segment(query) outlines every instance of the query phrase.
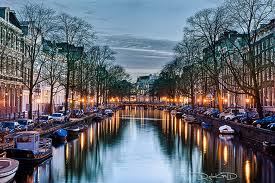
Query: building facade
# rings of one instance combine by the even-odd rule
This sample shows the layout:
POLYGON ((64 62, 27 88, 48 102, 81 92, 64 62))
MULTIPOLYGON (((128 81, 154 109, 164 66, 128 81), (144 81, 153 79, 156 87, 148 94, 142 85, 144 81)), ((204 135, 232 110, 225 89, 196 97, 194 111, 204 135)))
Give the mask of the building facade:
MULTIPOLYGON (((216 57, 219 63, 218 68, 220 70, 219 75, 219 80, 223 103, 224 107, 238 107, 255 108, 255 102, 252 96, 248 94, 244 94, 246 89, 249 90, 249 86, 253 86, 251 73, 244 62, 248 61, 246 55, 247 44, 245 44, 246 39, 244 34, 240 34, 235 31, 229 31, 220 36, 216 43, 216 57), (238 75, 240 79, 236 79, 236 76, 231 75, 234 73, 238 75), (236 82, 243 82, 242 86, 236 82), (241 54, 244 58, 239 58, 241 54), (242 52, 242 54, 236 53, 238 52, 242 52), (235 68, 235 71, 231 70, 235 68)), ((275 111, 275 70, 274 66, 275 60, 275 20, 273 19, 267 24, 263 24, 257 31, 256 29, 252 36, 256 36, 255 42, 251 43, 254 50, 254 55, 257 70, 256 75, 258 83, 259 81, 261 103, 266 111, 275 111)), ((196 98, 201 104, 205 101, 210 101, 212 107, 217 106, 217 101, 215 87, 213 87, 213 79, 205 74, 204 81, 205 84, 201 84, 200 92, 197 92, 196 98), (200 96, 205 95, 204 99, 200 96)), ((208 48, 204 48, 204 60, 208 61, 212 59, 210 54, 208 48)))
POLYGON ((7 7, 0 7, 0 102, 0 117, 5 119, 6 118, 12 118, 19 113, 22 109, 23 86, 23 82, 28 79, 26 74, 28 71, 27 65, 23 64, 25 59, 28 59, 28 51, 29 47, 28 40, 24 35, 19 21, 18 20, 14 11, 7 7))
POLYGON ((157 78, 157 75, 154 74, 154 75, 151 74, 146 76, 141 76, 137 78, 136 87, 136 101, 139 102, 146 102, 153 101, 153 99, 150 95, 150 92, 153 87, 154 82, 157 78))

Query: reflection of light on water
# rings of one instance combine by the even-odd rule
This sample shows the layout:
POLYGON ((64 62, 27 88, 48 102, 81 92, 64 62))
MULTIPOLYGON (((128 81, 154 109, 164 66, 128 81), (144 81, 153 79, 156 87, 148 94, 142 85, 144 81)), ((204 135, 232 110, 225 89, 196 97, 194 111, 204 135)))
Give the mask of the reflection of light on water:
POLYGON ((185 141, 187 141, 188 133, 188 128, 187 130, 188 125, 185 121, 185 128, 184 126, 185 130, 184 128, 185 137, 185 141))
POLYGON ((175 119, 174 122, 174 134, 176 134, 177 130, 177 118, 173 118, 175 119))
POLYGON ((200 142, 200 131, 201 130, 197 129, 197 136, 196 134, 197 138, 197 143, 199 146, 200 142))
POLYGON ((228 148, 226 144, 224 147, 223 155, 224 157, 224 163, 227 164, 228 160, 228 148))
POLYGON ((181 119, 179 122, 179 136, 181 136, 181 119))
POLYGON ((245 178, 247 183, 251 182, 250 181, 250 164, 249 160, 246 160, 245 163, 245 178))
POLYGON ((203 153, 205 154, 207 151, 207 140, 205 134, 203 136, 203 153))
POLYGON ((81 151, 82 149, 83 151, 84 143, 84 139, 85 141, 84 137, 84 133, 81 133, 80 140, 81 151))
POLYGON ((68 160, 69 154, 69 147, 67 146, 69 146, 67 142, 65 149, 65 152, 66 160, 68 160))
POLYGON ((91 124, 90 131, 90 137, 89 141, 90 139, 90 144, 92 144, 93 140, 93 128, 91 124))

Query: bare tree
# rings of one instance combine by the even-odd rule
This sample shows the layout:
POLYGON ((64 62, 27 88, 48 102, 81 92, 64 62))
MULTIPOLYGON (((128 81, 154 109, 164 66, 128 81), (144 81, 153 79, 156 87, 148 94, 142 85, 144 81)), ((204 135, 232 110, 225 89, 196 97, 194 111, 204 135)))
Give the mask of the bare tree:
POLYGON ((46 7, 42 4, 28 3, 23 6, 21 12, 22 22, 22 26, 27 32, 26 36, 28 49, 27 50, 28 57, 23 61, 25 65, 30 69, 25 73, 28 77, 27 81, 24 81, 25 86, 29 89, 29 103, 28 116, 31 117, 32 115, 32 111, 33 93, 36 86, 41 82, 40 78, 41 72, 44 62, 43 58, 41 57, 42 53, 42 39, 47 36, 49 32, 50 32, 55 28, 54 24, 55 16, 55 11, 51 9, 46 7))
POLYGON ((60 84, 62 84, 62 80, 64 77, 65 59, 63 55, 62 55, 58 52, 58 48, 55 42, 47 41, 45 40, 43 43, 43 51, 45 59, 45 63, 42 69, 41 79, 48 85, 50 86, 50 98, 49 111, 47 111, 51 114, 53 113, 53 109, 54 103, 53 98, 56 94, 64 89, 64 87, 60 84))
POLYGON ((79 46, 88 45, 88 44, 94 37, 93 27, 85 21, 77 17, 74 17, 64 13, 63 13, 58 16, 58 28, 60 32, 60 36, 61 40, 65 43, 66 65, 67 64, 66 72, 65 95, 65 111, 69 110, 68 109, 68 101, 70 89, 71 81, 71 77, 75 72, 75 58, 73 57, 75 49, 71 49, 73 45, 79 46))
MULTIPOLYGON (((259 46, 258 41, 261 33, 260 30, 261 25, 266 23, 272 18, 274 18, 274 12, 275 8, 274 4, 274 0, 227 0, 225 6, 228 14, 233 24, 234 28, 239 31, 242 35, 240 40, 233 39, 228 43, 231 45, 231 49, 227 49, 227 50, 224 54, 225 59, 228 60, 224 63, 226 63, 230 71, 238 89, 241 89, 241 92, 248 95, 253 97, 256 105, 257 111, 260 117, 263 118, 263 109, 261 99, 261 92, 264 87, 269 86, 269 82, 268 78, 262 76, 265 73, 271 73, 271 68, 275 66, 270 60, 274 58, 260 57, 258 55, 259 46)), ((237 90, 232 92, 238 92, 237 90)), ((229 46, 226 47, 230 48, 229 46)))
POLYGON ((208 75, 213 81, 215 89, 215 95, 217 99, 219 110, 222 111, 223 109, 220 84, 219 78, 221 70, 221 65, 218 61, 216 53, 217 45, 217 41, 219 34, 226 30, 229 25, 227 16, 223 7, 219 7, 214 9, 205 9, 200 11, 191 17, 187 21, 188 25, 185 29, 185 31, 193 34, 195 38, 201 41, 203 47, 207 47, 204 49, 205 53, 205 59, 203 63, 203 66, 208 75))

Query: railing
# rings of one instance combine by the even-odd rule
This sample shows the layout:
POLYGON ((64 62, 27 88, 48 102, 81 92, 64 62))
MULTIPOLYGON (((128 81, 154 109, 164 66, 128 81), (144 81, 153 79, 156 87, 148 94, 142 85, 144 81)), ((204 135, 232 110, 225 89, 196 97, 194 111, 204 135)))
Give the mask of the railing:
POLYGON ((52 139, 50 138, 41 138, 39 144, 39 151, 40 153, 44 153, 52 151, 52 139))

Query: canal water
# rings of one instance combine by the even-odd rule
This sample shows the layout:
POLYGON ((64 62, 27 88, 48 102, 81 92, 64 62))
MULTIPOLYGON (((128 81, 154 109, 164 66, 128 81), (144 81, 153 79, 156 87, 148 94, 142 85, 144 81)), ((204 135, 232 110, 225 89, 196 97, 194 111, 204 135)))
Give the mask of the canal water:
POLYGON ((275 164, 268 156, 242 145, 238 138, 231 139, 227 139, 211 132, 204 130, 199 125, 190 125, 182 120, 171 116, 169 113, 152 109, 144 110, 141 108, 134 108, 130 110, 117 111, 113 117, 102 122, 92 124, 87 131, 80 134, 79 138, 57 146, 53 148, 53 157, 37 167, 31 168, 24 168, 18 171, 15 179, 16 183, 26 182, 53 183, 182 183, 205 182, 253 182, 262 183, 275 182, 275 164))

